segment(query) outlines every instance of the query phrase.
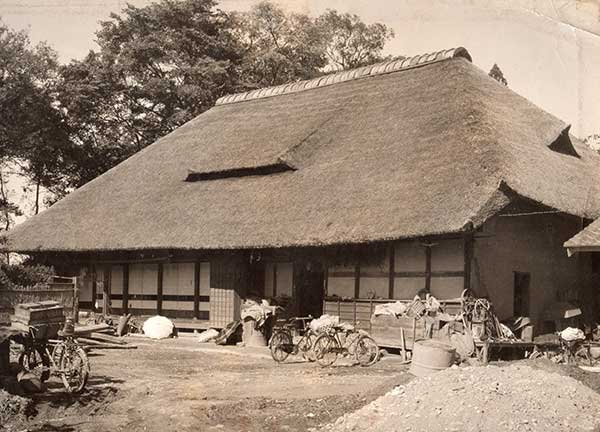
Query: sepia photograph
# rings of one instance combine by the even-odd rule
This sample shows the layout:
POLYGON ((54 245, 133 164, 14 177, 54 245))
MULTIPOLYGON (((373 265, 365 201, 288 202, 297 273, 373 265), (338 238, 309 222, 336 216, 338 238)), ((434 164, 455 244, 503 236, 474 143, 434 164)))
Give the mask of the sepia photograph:
POLYGON ((351 432, 600 432, 600 0, 0 0, 0 432, 351 432))

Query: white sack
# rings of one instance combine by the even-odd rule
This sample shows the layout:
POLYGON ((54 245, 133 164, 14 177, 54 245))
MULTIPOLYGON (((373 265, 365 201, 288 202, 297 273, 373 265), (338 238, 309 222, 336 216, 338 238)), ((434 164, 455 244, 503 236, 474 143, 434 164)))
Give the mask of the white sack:
POLYGON ((312 320, 310 323, 310 327, 314 332, 319 332, 319 330, 324 328, 337 326, 339 323, 339 317, 325 314, 320 317, 320 318, 312 320))
POLYGON ((565 329, 560 333, 561 338, 566 341, 582 340, 585 339, 585 335, 583 331, 581 329, 570 327, 569 327, 565 329))
POLYGON ((174 325, 171 320, 165 317, 157 315, 147 319, 143 325, 143 331, 145 335, 151 338, 156 339, 162 339, 170 337, 173 333, 174 325))

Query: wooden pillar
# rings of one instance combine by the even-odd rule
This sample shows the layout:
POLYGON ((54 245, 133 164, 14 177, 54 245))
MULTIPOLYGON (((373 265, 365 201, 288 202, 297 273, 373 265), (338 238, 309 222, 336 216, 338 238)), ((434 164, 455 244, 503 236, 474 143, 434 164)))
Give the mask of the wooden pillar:
POLYGON ((156 305, 157 315, 162 315, 163 307, 163 271, 164 271, 163 267, 163 263, 158 263, 157 280, 157 303, 156 305))
POLYGON ((96 265, 92 263, 91 268, 91 272, 92 294, 92 311, 96 312, 97 292, 97 282, 96 265))
POLYGON ((395 270, 395 248, 394 243, 390 243, 388 248, 389 252, 389 273, 388 294, 388 298, 393 300, 394 296, 395 270))
POLYGON ((273 297, 276 297, 277 295, 277 263, 273 263, 273 297))
POLYGON ((360 292, 360 265, 356 265, 355 268, 355 281, 354 294, 354 298, 359 298, 360 292))
POLYGON ((464 289, 471 289, 471 274, 472 270, 471 268, 473 255, 474 239, 473 234, 470 232, 465 235, 464 240, 464 289))
POLYGON ((122 290, 122 310, 123 314, 128 314, 129 294, 129 264, 125 263, 123 265, 123 269, 122 278, 123 276, 122 285, 123 289, 122 290))
POLYGON ((425 289, 428 293, 431 292, 431 248, 430 244, 425 246, 426 268, 426 284, 425 289))
MULTIPOLYGON (((73 277, 73 284, 74 290, 73 295, 72 316, 74 323, 78 323, 79 319, 79 308, 80 292, 81 284, 83 281, 83 277, 79 276, 80 277, 73 277)), ((81 271, 80 274, 81 276, 81 271)))
POLYGON ((107 265, 104 270, 103 277, 103 296, 102 315, 110 315, 110 307, 111 303, 110 294, 111 270, 111 266, 107 265))
POLYGON ((193 308, 194 310, 193 314, 195 319, 199 319, 200 305, 200 273, 201 263, 197 260, 194 264, 194 304, 193 308))

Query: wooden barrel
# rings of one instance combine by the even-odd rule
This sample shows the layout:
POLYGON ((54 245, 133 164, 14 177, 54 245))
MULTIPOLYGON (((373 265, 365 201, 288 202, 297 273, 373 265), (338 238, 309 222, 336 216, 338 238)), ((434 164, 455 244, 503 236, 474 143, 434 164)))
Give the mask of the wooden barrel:
POLYGON ((448 344, 432 339, 421 340, 416 341, 413 347, 412 359, 410 371, 414 376, 425 376, 450 367, 454 362, 456 353, 455 348, 448 344))

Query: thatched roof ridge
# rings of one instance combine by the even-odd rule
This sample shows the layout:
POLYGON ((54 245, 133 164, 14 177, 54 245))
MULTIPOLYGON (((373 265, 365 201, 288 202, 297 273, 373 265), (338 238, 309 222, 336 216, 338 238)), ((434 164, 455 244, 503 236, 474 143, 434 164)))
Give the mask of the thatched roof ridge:
POLYGON ((463 47, 459 47, 428 53, 422 54, 407 58, 395 59, 358 68, 329 74, 309 80, 306 80, 229 95, 222 97, 217 100, 216 105, 220 105, 247 101, 303 91, 335 84, 352 80, 358 79, 396 72, 454 58, 460 57, 472 61, 471 57, 467 50, 463 47))
POLYGON ((578 156, 561 153, 550 146, 569 126, 492 79, 462 55, 416 67, 281 95, 218 105, 148 147, 18 227, 9 234, 9 249, 17 251, 93 251, 159 249, 231 249, 312 246, 367 242, 460 232, 478 227, 518 195, 574 215, 591 218, 600 217, 600 194, 591 192, 590 185, 600 184, 600 157, 571 136, 571 143, 578 156), (269 174, 201 180, 203 174, 244 172, 270 167, 280 162, 294 169, 269 174), (190 172, 197 173, 200 181, 185 181, 190 172))

